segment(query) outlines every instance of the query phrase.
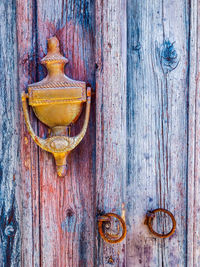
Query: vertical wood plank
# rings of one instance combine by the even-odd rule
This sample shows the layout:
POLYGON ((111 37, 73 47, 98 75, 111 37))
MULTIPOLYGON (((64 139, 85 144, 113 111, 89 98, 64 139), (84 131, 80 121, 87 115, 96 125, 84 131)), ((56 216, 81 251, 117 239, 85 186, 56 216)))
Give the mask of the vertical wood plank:
MULTIPOLYGON (((57 177, 54 160, 52 155, 40 150, 39 155, 40 191, 40 212, 41 234, 41 266, 74 266, 94 266, 94 222, 95 218, 94 211, 94 188, 95 166, 95 121, 94 113, 95 107, 93 103, 91 107, 91 113, 90 122, 85 138, 74 151, 72 151, 68 158, 68 173, 64 179, 57 177)), ((85 81, 94 85, 94 73, 95 69, 94 58, 94 6, 93 1, 84 0, 82 1, 49 1, 37 0, 37 48, 39 59, 41 59, 47 51, 47 39, 55 35, 60 40, 61 48, 61 52, 70 60, 66 67, 66 74, 71 78, 85 81)), ((72 135, 79 132, 83 123, 84 113, 80 120, 72 129, 72 135)), ((39 81, 43 78, 45 74, 44 69, 38 64, 39 81)), ((39 131, 41 136, 45 137, 47 133, 46 128, 40 124, 39 131)))
MULTIPOLYGON (((96 3, 96 62, 97 66, 96 79, 96 203, 98 212, 113 212, 122 216, 124 210, 123 205, 125 205, 126 185, 125 183, 126 179, 126 44, 126 1, 122 0, 118 1, 112 0, 101 1, 97 0, 96 3)), ((110 266, 110 259, 114 266, 126 266, 126 259, 125 240, 118 244, 111 245, 106 243, 99 237, 97 231, 97 254, 96 256, 97 266, 110 266)))
POLYGON ((19 199, 17 193, 17 185, 20 176, 19 171, 19 164, 20 160, 19 149, 20 142, 19 133, 19 105, 18 100, 19 98, 17 86, 17 55, 16 32, 16 4, 12 1, 0 1, 0 84, 0 153, 0 230, 0 266, 20 266, 21 251, 20 246, 21 238, 19 208, 19 199))
MULTIPOLYGON (((16 1, 17 23, 17 44, 18 52, 17 50, 18 65, 18 87, 19 97, 18 102, 20 113, 18 126, 20 131, 20 175, 18 191, 19 197, 20 198, 21 236, 22 240, 20 250, 21 248, 21 266, 40 266, 40 248, 39 203, 39 187, 38 180, 39 182, 38 169, 38 148, 33 141, 27 131, 22 110, 21 97, 21 91, 27 91, 27 85, 36 79, 36 66, 37 62, 36 39, 36 27, 35 21, 37 10, 36 11, 35 0, 32 1, 16 1)), ((37 122, 33 114, 33 112, 30 108, 30 118, 33 128, 37 133, 37 122)))
POLYGON ((200 72, 200 41, 199 32, 200 24, 199 20, 200 8, 200 3, 196 0, 192 0, 191 3, 190 34, 190 57, 189 88, 189 122, 188 126, 189 130, 188 149, 188 215, 187 222, 188 226, 187 239, 187 266, 198 266, 199 264, 200 253, 199 249, 200 235, 200 216, 199 212, 200 208, 200 153, 200 86, 199 82, 200 72))
MULTIPOLYGON (((187 78, 189 23, 189 14, 188 1, 135 1, 128 0, 128 63, 127 113, 127 127, 128 147, 127 156, 128 164, 127 187, 127 223, 128 227, 127 246, 127 266, 186 266, 186 240, 187 178, 187 95, 188 91, 187 78), (168 209, 176 216, 177 228, 175 233, 170 239, 160 240, 152 236, 144 223, 146 211, 160 207, 168 209)), ((170 221, 161 219, 156 225, 159 231, 169 231, 170 221)))

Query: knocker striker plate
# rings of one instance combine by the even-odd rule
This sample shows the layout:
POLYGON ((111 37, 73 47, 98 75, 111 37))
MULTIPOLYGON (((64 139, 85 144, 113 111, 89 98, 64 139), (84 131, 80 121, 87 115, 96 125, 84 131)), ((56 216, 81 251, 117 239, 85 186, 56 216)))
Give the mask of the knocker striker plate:
POLYGON ((29 133, 35 142, 43 149, 53 154, 56 162, 57 174, 62 177, 66 175, 66 160, 68 155, 82 140, 86 132, 89 120, 91 97, 91 87, 86 87, 86 83, 81 81, 76 81, 69 78, 64 74, 64 67, 68 60, 60 54, 59 43, 57 37, 53 37, 48 40, 48 53, 40 62, 47 68, 48 72, 47 76, 42 81, 28 85, 28 94, 22 93, 22 102, 25 120, 29 133), (35 114, 39 120, 50 128, 50 134, 47 139, 43 139, 37 136, 36 135, 31 127, 28 110, 27 100, 29 101, 29 105, 33 108, 35 114), (81 114, 84 102, 86 102, 85 120, 81 132, 77 135, 70 138, 68 129, 71 124, 75 123, 81 114))
POLYGON ((151 233, 160 238, 165 238, 169 237, 174 234, 176 227, 176 221, 172 213, 169 211, 165 209, 159 208, 160 209, 151 210, 153 211, 148 211, 146 215, 146 224, 147 224, 149 229, 151 233), (169 233, 165 234, 160 234, 155 231, 152 226, 153 220, 155 216, 155 214, 158 212, 162 212, 169 215, 172 221, 173 226, 172 227, 171 231, 169 233))
POLYGON ((126 235, 126 226, 125 222, 119 215, 112 213, 108 213, 106 214, 98 217, 98 227, 99 233, 103 240, 109 243, 113 243, 112 244, 121 242, 125 237, 126 235), (119 223, 117 233, 109 233, 110 230, 113 230, 111 226, 111 221, 114 219, 112 218, 117 219, 117 223, 119 223), (119 229, 120 227, 121 229, 119 229), (121 234, 120 231, 121 230, 121 234))

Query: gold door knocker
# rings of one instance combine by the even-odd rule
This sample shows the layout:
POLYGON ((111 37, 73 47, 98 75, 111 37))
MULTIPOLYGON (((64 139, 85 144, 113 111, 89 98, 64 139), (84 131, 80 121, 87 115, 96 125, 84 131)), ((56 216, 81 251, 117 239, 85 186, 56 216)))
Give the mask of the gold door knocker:
POLYGON ((146 215, 146 219, 145 223, 147 224, 149 229, 151 233, 160 238, 166 238, 171 236, 175 232, 176 226, 176 221, 173 215, 170 211, 169 211, 165 209, 160 208, 150 211, 148 211, 146 215), (155 218, 155 214, 158 212, 162 212, 169 215, 172 221, 172 228, 170 232, 166 234, 160 234, 155 231, 152 226, 153 219, 155 218))
POLYGON ((28 85, 28 93, 22 92, 22 102, 24 115, 27 128, 29 133, 38 146, 47 151, 52 153, 55 159, 57 171, 57 174, 61 177, 65 176, 66 172, 66 160, 68 155, 82 140, 86 132, 89 120, 91 97, 91 88, 86 86, 86 82, 76 81, 69 78, 64 74, 64 66, 69 60, 60 54, 59 43, 57 37, 53 37, 48 40, 48 53, 40 62, 47 68, 48 74, 42 81, 28 85), (50 133, 48 139, 42 139, 35 134, 31 126, 28 112, 27 99, 29 100, 29 105, 33 107, 34 112, 38 119, 50 128, 50 133), (85 120, 81 132, 77 135, 73 137, 69 137, 69 129, 70 125, 76 122, 80 115, 83 107, 83 102, 86 102, 86 107, 85 120))
POLYGON ((98 227, 99 233, 104 241, 105 241, 109 243, 118 243, 120 242, 125 238, 126 234, 126 226, 125 222, 119 215, 112 213, 108 213, 104 215, 98 217, 98 227), (117 232, 114 228, 113 224, 116 223, 116 222, 113 221, 113 219, 117 219, 117 228, 117 232))

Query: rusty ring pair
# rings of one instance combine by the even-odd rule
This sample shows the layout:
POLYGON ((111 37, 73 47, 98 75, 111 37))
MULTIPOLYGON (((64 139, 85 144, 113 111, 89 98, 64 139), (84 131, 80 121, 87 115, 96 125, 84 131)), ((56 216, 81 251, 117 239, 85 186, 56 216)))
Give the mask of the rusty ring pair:
MULTIPOLYGON (((148 211, 146 215, 146 223, 148 226, 151 233, 160 238, 165 238, 169 237, 175 232, 176 226, 176 221, 172 213, 165 209, 160 208, 150 211, 148 211), (158 212, 163 212, 169 215, 171 219, 173 224, 172 228, 170 232, 166 234, 160 234, 155 231, 154 230, 152 226, 153 218, 154 220, 155 214, 158 212)), ((98 220, 98 229, 101 236, 103 240, 109 243, 113 243, 112 244, 121 242, 125 237, 127 232, 126 227, 125 221, 118 215, 113 213, 108 213, 104 215, 99 217, 98 220), (118 238, 116 239, 112 239, 112 235, 108 234, 105 234, 103 230, 103 223, 109 223, 111 219, 111 217, 115 217, 120 222, 122 229, 122 234, 119 236, 114 236, 118 238)))

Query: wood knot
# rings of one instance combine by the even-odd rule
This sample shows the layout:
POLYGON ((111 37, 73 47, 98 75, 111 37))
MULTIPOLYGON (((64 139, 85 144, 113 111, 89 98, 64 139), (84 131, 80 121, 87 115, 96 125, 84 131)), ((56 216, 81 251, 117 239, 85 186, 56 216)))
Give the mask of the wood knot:
POLYGON ((75 214, 73 210, 70 208, 68 209, 67 209, 66 213, 67 217, 71 217, 75 214))
POLYGON ((164 41, 164 42, 161 48, 160 53, 160 61, 163 72, 166 74, 170 72, 176 68, 178 66, 179 62, 177 53, 174 47, 174 43, 176 42, 171 43, 170 41, 164 41))
POLYGON ((4 233, 5 233, 6 236, 13 236, 15 232, 15 230, 13 226, 12 225, 8 225, 5 229, 4 233))
POLYGON ((141 45, 139 41, 137 44, 132 46, 132 50, 135 51, 139 51, 141 49, 141 45))
POLYGON ((109 43, 108 41, 108 46, 111 50, 112 46, 110 42, 109 43))
POLYGON ((67 233, 71 233, 75 232, 76 220, 76 215, 73 209, 72 208, 68 208, 66 211, 66 217, 64 221, 62 222, 61 226, 63 230, 69 232, 67 233))

